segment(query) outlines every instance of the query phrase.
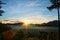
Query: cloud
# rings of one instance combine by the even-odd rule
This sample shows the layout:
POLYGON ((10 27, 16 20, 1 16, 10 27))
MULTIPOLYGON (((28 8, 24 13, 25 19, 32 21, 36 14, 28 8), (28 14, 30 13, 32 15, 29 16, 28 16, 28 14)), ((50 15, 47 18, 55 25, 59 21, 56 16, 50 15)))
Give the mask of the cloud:
POLYGON ((4 18, 3 19, 15 20, 26 19, 24 18, 28 19, 39 22, 39 21, 42 22, 47 22, 48 21, 57 19, 57 17, 53 15, 56 15, 57 11, 55 14, 55 10, 50 13, 48 9, 45 8, 49 5, 47 4, 49 4, 47 0, 14 0, 12 1, 13 0, 7 2, 7 7, 5 7, 6 11, 5 16, 1 17, 0 19, 4 18))
POLYGON ((25 19, 30 20, 31 20, 35 23, 38 22, 36 23, 41 23, 49 21, 47 20, 48 19, 44 17, 41 12, 36 12, 32 13, 29 13, 29 15, 23 17, 17 20, 27 20, 25 19))
POLYGON ((37 4, 35 3, 28 3, 26 6, 28 7, 35 6, 37 4))
POLYGON ((34 0, 36 1, 31 1, 27 2, 25 6, 28 7, 38 6, 39 2, 38 4, 39 0, 34 0))

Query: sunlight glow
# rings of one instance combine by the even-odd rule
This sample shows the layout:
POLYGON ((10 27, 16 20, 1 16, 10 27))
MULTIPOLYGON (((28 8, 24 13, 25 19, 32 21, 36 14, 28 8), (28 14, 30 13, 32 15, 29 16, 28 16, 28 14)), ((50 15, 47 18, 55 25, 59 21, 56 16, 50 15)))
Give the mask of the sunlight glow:
POLYGON ((22 20, 24 24, 23 25, 24 27, 28 27, 31 23, 31 20, 22 20))

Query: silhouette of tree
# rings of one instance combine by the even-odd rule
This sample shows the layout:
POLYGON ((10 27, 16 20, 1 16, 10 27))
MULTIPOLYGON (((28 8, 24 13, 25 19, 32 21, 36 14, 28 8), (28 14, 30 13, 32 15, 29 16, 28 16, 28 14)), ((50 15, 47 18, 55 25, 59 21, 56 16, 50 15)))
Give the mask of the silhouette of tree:
POLYGON ((50 9, 48 10, 57 9, 58 13, 58 20, 59 18, 59 12, 60 4, 60 0, 51 0, 49 1, 53 4, 50 6, 46 8, 50 9))
POLYGON ((0 15, 1 17, 3 12, 4 14, 4 11, 2 10, 0 10, 0 15))
MULTIPOLYGON (((12 29, 8 27, 4 24, 3 25, 0 21, 0 33, 7 30, 8 29, 12 29)), ((1 0, 0 2, 0 15, 1 17, 3 12, 4 14, 4 10, 1 9, 2 8, 2 4, 6 4, 7 3, 3 3, 1 0)))
POLYGON ((1 17, 3 12, 4 14, 4 10, 1 9, 2 8, 2 4, 6 4, 7 3, 3 3, 1 0, 0 2, 0 15, 1 17))
POLYGON ((12 28, 8 27, 4 24, 0 23, 0 40, 4 40, 4 37, 2 33, 3 32, 11 29, 12 28))
POLYGON ((2 33, 3 32, 11 29, 9 26, 8 28, 6 24, 4 24, 0 23, 0 33, 2 33))

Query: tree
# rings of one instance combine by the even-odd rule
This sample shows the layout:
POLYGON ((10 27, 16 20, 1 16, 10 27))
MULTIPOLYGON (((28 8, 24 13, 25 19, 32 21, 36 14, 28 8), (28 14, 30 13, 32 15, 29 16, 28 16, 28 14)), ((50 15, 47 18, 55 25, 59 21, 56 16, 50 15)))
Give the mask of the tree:
POLYGON ((2 8, 2 4, 6 4, 7 3, 3 3, 1 0, 0 2, 0 15, 1 17, 3 12, 4 14, 4 10, 1 9, 2 8))
MULTIPOLYGON (((3 25, 0 21, 0 33, 10 29, 12 28, 7 27, 4 23, 3 25)), ((4 10, 1 9, 2 8, 2 4, 6 4, 7 3, 3 3, 1 0, 0 2, 0 15, 1 17, 3 12, 4 14, 4 10)))
POLYGON ((50 9, 48 10, 57 9, 58 13, 58 20, 59 18, 59 12, 60 4, 60 0, 51 0, 49 1, 53 4, 50 6, 46 8, 50 9))
POLYGON ((11 29, 9 26, 8 28, 6 24, 4 24, 0 23, 0 33, 2 33, 3 32, 11 29))

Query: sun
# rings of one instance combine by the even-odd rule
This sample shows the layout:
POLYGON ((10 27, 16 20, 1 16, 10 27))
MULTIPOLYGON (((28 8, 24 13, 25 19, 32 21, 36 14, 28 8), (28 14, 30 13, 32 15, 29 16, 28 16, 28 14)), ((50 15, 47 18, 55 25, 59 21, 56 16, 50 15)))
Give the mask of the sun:
POLYGON ((27 27, 31 24, 31 20, 23 20, 23 26, 27 27))
POLYGON ((25 19, 24 24, 30 24, 30 20, 26 20, 25 19))

